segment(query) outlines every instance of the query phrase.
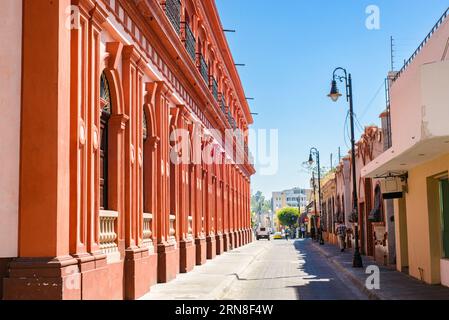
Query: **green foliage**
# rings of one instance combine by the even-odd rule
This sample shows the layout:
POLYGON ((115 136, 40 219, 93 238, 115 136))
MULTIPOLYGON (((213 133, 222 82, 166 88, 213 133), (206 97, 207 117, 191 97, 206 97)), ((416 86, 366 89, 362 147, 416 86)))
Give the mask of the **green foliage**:
POLYGON ((256 213, 257 214, 268 212, 271 208, 271 203, 269 200, 265 200, 265 198, 262 193, 263 192, 257 191, 256 194, 251 197, 251 211, 256 213))
POLYGON ((288 207, 281 210, 277 213, 277 216, 280 223, 281 224, 288 227, 293 228, 297 227, 298 217, 299 219, 300 213, 298 208, 296 208, 288 207))

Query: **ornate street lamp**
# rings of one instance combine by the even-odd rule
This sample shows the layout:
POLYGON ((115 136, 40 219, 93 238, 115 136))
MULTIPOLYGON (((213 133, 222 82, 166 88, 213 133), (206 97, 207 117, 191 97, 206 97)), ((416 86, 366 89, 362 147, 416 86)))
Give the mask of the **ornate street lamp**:
POLYGON ((355 247, 353 261, 353 268, 362 268, 363 266, 362 258, 361 258, 359 246, 358 223, 358 204, 356 172, 355 153, 354 123, 353 101, 352 84, 352 79, 351 74, 346 71, 346 69, 339 67, 334 70, 331 91, 328 97, 332 99, 335 103, 343 95, 338 91, 337 80, 341 82, 345 81, 346 89, 346 97, 349 104, 350 119, 351 133, 351 152, 352 170, 353 192, 353 212, 352 212, 354 219, 353 218, 355 229, 355 247), (337 75, 338 70, 339 71, 343 72, 344 75, 337 75))
POLYGON ((319 222, 320 220, 318 231, 317 229, 319 240, 320 245, 324 245, 324 240, 322 232, 322 212, 321 207, 322 203, 321 194, 321 181, 320 160, 320 156, 319 151, 315 148, 311 148, 310 151, 308 162, 311 167, 314 163, 313 156, 315 156, 317 160, 318 174, 318 183, 319 203, 319 222))

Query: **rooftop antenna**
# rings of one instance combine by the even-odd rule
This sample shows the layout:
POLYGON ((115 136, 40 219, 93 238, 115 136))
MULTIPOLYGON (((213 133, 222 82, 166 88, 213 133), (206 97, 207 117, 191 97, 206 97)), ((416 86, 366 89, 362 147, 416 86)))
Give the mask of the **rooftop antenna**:
POLYGON ((392 35, 390 38, 390 48, 391 64, 391 71, 394 71, 394 54, 395 52, 394 47, 395 49, 394 39, 392 35))

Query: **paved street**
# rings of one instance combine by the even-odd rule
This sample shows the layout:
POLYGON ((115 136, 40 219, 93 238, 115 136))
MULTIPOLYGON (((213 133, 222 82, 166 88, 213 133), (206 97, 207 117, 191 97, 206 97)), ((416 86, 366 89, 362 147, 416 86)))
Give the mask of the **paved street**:
POLYGON ((195 299, 254 300, 308 300, 327 299, 334 300, 357 299, 367 299, 367 297, 352 285, 352 282, 340 275, 333 265, 308 241, 299 240, 295 241, 278 240, 272 241, 261 240, 223 255, 203 266, 197 267, 189 274, 179 275, 177 279, 167 284, 161 284, 153 287, 151 292, 142 299, 149 300, 195 299))
POLYGON ((325 299, 329 300, 366 299, 366 296, 359 291, 345 278, 341 277, 323 256, 312 246, 310 241, 299 240, 295 241, 276 240, 269 242, 259 242, 258 245, 266 246, 266 252, 260 256, 240 275, 224 298, 227 299, 250 300, 312 300, 325 299))

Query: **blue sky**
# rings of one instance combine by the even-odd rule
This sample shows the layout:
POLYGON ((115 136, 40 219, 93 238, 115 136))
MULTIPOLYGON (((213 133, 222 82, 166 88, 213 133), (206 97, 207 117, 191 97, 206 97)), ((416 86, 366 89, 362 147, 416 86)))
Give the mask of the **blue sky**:
POLYGON ((449 5, 449 1, 437 0, 312 0, 288 0, 280 1, 258 0, 216 0, 224 28, 237 29, 237 33, 228 33, 227 37, 236 63, 245 63, 247 67, 239 67, 241 77, 247 96, 257 98, 250 102, 253 112, 260 113, 255 118, 254 129, 279 129, 279 169, 276 175, 268 176, 254 175, 252 182, 252 192, 259 190, 271 198, 271 192, 286 189, 295 186, 308 187, 310 176, 300 165, 308 159, 310 146, 320 149, 322 165, 329 167, 331 152, 336 159, 339 146, 343 155, 348 152, 349 138, 345 139, 344 126, 348 106, 345 99, 335 104, 326 97, 329 91, 332 72, 335 67, 342 66, 352 73, 353 78, 355 111, 362 126, 373 124, 380 125, 378 116, 385 107, 383 82, 390 67, 390 35, 396 39, 396 69, 400 69, 403 63, 414 51, 449 5), (380 30, 369 30, 364 26, 368 15, 364 12, 369 5, 377 5, 380 10, 380 30))

